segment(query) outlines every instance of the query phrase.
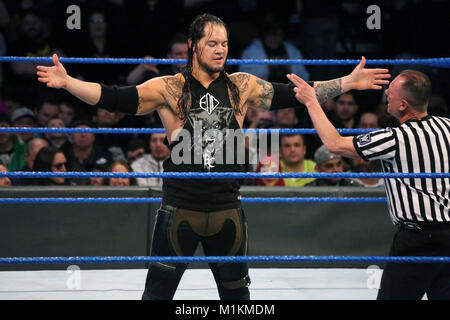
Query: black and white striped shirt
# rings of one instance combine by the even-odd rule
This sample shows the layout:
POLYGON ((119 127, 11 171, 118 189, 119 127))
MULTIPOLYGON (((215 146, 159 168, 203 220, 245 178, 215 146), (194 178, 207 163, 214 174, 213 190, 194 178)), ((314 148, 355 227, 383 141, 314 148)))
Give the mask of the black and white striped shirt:
MULTIPOLYGON (((388 128, 361 135, 355 136, 353 141, 356 150, 361 157, 367 161, 372 160, 381 160, 383 171, 390 173, 450 173, 450 119, 442 117, 427 116, 420 120, 410 120, 395 128, 388 128)), ((444 178, 394 178, 384 178, 385 186, 391 218, 394 224, 398 224, 402 222, 450 222, 450 178, 444 178)))

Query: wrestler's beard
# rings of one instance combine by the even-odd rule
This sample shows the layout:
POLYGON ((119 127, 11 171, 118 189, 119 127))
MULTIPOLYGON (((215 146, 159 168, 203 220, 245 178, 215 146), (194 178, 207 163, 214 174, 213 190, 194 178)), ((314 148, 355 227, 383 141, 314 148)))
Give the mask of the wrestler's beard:
POLYGON ((210 74, 212 74, 224 71, 225 67, 226 59, 223 61, 225 61, 222 66, 214 68, 215 67, 210 66, 206 63, 205 63, 198 58, 197 57, 197 62, 199 67, 204 71, 210 74))

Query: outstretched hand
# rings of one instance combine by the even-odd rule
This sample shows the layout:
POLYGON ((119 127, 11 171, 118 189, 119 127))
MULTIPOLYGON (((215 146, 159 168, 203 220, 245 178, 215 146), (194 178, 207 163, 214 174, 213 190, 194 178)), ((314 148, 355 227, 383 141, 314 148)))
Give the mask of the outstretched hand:
POLYGON ((43 66, 39 65, 37 68, 38 81, 45 83, 48 87, 57 88, 64 88, 67 83, 67 73, 63 65, 59 61, 57 54, 53 54, 52 58, 54 66, 49 67, 47 66, 43 66))
POLYGON ((360 62, 351 73, 349 76, 353 89, 360 90, 364 90, 373 89, 378 90, 382 89, 382 85, 390 84, 388 80, 384 80, 390 78, 389 69, 379 68, 369 69, 365 68, 366 59, 363 55, 360 62))

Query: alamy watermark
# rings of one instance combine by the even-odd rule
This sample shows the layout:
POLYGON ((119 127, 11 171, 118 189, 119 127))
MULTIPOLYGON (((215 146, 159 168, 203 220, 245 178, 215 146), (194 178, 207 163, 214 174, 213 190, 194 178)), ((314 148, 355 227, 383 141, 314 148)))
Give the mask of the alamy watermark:
POLYGON ((67 7, 66 12, 66 13, 71 15, 66 19, 66 25, 69 30, 75 30, 73 29, 80 30, 81 28, 81 10, 79 6, 77 5, 71 5, 67 7))
POLYGON ((81 272, 79 266, 75 265, 71 265, 67 268, 66 272, 68 273, 68 277, 66 281, 66 287, 70 290, 80 290, 81 288, 81 272))
POLYGON ((380 29, 381 29, 381 10, 379 6, 377 5, 371 5, 367 7, 366 12, 366 13, 371 15, 366 19, 366 25, 369 30, 380 29))
POLYGON ((375 265, 371 265, 367 268, 366 272, 369 276, 366 281, 366 285, 368 289, 374 289, 378 290, 380 287, 381 279, 382 275, 382 271, 379 266, 375 265))

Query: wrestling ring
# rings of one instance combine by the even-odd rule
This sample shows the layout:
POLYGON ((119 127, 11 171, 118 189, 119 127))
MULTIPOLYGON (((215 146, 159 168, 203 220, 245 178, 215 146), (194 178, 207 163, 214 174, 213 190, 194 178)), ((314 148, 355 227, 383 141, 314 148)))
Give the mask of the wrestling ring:
MULTIPOLYGON (((381 277, 382 270, 378 268, 357 269, 353 268, 306 268, 302 269, 282 268, 264 269, 264 263, 271 262, 287 264, 295 262, 310 263, 347 263, 361 262, 374 265, 387 262, 402 263, 450 263, 450 257, 405 256, 400 257, 373 255, 359 256, 337 255, 297 255, 255 255, 231 257, 220 256, 166 257, 138 256, 62 256, 45 257, 41 256, 23 257, 0 256, 1 266, 65 264, 70 266, 64 270, 0 271, 0 299, 6 300, 49 299, 77 300, 104 299, 140 299, 145 281, 146 269, 107 270, 109 263, 121 264, 161 262, 174 263, 246 262, 260 264, 262 268, 249 269, 252 282, 250 289, 252 299, 261 300, 279 299, 284 300, 341 300, 373 300, 377 295, 376 279, 381 277), (83 270, 83 266, 94 263, 105 265, 105 270, 83 270)), ((0 172, 0 178, 31 178, 35 179, 60 177, 76 179, 97 177, 108 178, 163 178, 192 179, 261 178, 261 173, 169 173, 149 172, 145 173, 81 172, 0 172)), ((64 204, 73 206, 83 203, 133 204, 161 202, 161 197, 4 197, 0 198, 0 205, 19 205, 64 204)), ((217 299, 216 285, 208 269, 188 269, 182 279, 174 299, 189 300, 202 300, 217 299)), ((318 173, 264 173, 263 178, 387 178, 450 178, 450 173, 340 173, 336 174, 318 173)), ((278 204, 319 203, 386 203, 386 197, 242 197, 242 203, 273 203, 278 204)), ((140 134, 163 133, 164 129, 144 128, 140 129, 126 128, 107 129, 103 128, 11 128, 0 128, 0 133, 65 133, 140 134)), ((144 59, 60 58, 61 63, 120 64, 124 63, 133 64, 143 63, 162 64, 182 63, 186 61, 173 59, 144 59)), ((355 65, 359 60, 231 60, 227 64, 291 64, 318 65, 322 64, 355 65)), ((367 60, 366 65, 415 64, 442 67, 450 67, 450 58, 432 58, 434 59, 367 60)), ((50 63, 52 58, 0 57, 0 62, 24 61, 29 62, 50 63)), ((304 134, 316 134, 315 129, 276 129, 279 134, 297 133, 304 134)), ((357 134, 369 132, 373 129, 337 129, 341 134, 357 134)), ((275 129, 264 129, 268 133, 275 129)), ((249 224, 250 230, 256 227, 249 224)))

